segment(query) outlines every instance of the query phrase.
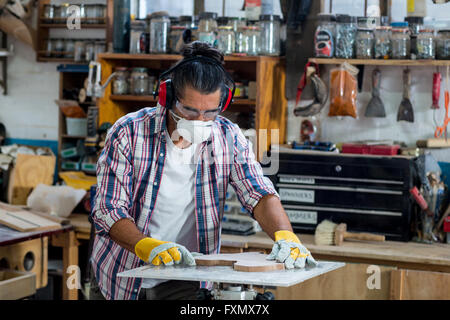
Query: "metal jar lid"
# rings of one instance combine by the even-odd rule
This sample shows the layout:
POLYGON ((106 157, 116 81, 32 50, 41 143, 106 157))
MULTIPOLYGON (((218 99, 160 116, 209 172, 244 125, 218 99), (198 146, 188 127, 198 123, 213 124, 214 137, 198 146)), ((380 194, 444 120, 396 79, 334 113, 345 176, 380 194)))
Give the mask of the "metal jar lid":
POLYGON ((134 72, 146 73, 148 69, 144 67, 136 67, 131 70, 134 72))
POLYGON ((165 18, 169 19, 169 13, 166 11, 156 11, 158 12, 154 12, 150 15, 150 19, 159 18, 165 18))
POLYGON ((324 14, 320 13, 322 14, 318 14, 316 18, 317 18, 318 21, 325 22, 332 22, 336 21, 336 16, 331 14, 324 14))
POLYGON ((339 23, 355 23, 357 21, 356 17, 345 14, 337 14, 336 17, 336 22, 339 23))
POLYGON ((217 13, 213 12, 202 12, 201 14, 200 12, 199 18, 200 20, 205 19, 217 19, 217 13))
POLYGON ((281 19, 279 15, 260 15, 259 18, 260 21, 280 21, 281 19))
POLYGON ((405 22, 408 22, 410 24, 423 24, 424 22, 424 17, 421 17, 415 16, 413 17, 405 17, 405 22))

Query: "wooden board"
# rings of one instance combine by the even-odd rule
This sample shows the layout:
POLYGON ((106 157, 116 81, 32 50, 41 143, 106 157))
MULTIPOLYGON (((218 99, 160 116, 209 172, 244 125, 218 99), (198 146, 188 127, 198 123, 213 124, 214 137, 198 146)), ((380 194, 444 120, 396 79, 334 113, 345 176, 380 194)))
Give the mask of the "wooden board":
POLYGON ((89 234, 91 230, 91 225, 88 219, 88 215, 86 214, 80 214, 72 213, 68 218, 70 221, 70 223, 74 228, 76 232, 84 233, 88 233, 89 234))
POLYGON ((430 138, 432 139, 423 140, 419 140, 415 143, 418 147, 427 148, 446 148, 450 147, 450 140, 448 140, 444 138, 430 138))
POLYGON ((265 272, 279 270, 284 270, 284 264, 273 261, 266 260, 267 255, 257 252, 247 252, 243 253, 218 254, 201 256, 195 258, 197 265, 202 266, 233 266, 233 269, 237 271, 250 272, 265 272))
POLYGON ((0 208, 0 223, 7 226, 11 228, 22 232, 39 231, 57 229, 62 227, 59 223, 50 220, 38 215, 25 211, 15 211, 7 210, 0 208))
POLYGON ((391 299, 400 300, 450 300, 450 274, 446 273, 409 270, 394 270, 391 274, 391 299))
POLYGON ((369 264, 361 264, 347 263, 344 267, 319 277, 310 279, 294 286, 285 288, 280 287, 274 292, 278 300, 388 300, 390 297, 390 289, 391 271, 396 269, 394 267, 367 265, 369 264), (380 271, 376 276, 374 271, 380 271), (379 278, 372 280, 374 276, 379 278), (368 282, 372 285, 369 288, 368 282))

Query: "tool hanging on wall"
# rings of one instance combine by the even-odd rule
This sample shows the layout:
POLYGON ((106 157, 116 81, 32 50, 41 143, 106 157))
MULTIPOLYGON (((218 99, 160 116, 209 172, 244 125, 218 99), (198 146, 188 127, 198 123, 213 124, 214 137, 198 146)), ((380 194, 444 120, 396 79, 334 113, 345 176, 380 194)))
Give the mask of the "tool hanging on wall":
POLYGON ((99 98, 103 97, 104 90, 115 76, 117 72, 113 72, 107 79, 103 85, 101 83, 101 65, 99 62, 91 61, 89 64, 88 82, 86 90, 86 95, 92 97, 99 98), (94 75, 95 71, 95 81, 93 81, 94 75))
POLYGON ((449 102, 450 98, 449 91, 449 85, 448 81, 449 77, 449 66, 447 66, 446 75, 446 89, 444 93, 445 103, 444 101, 445 109, 445 116, 444 121, 442 126, 438 126, 436 129, 435 134, 435 138, 439 138, 443 136, 444 134, 446 141, 447 139, 447 126, 450 121, 449 114, 449 102))
POLYGON ((328 92, 327 88, 325 84, 319 76, 319 68, 317 64, 311 65, 312 63, 308 62, 305 67, 305 70, 297 88, 296 103, 296 107, 294 111, 295 116, 301 116, 306 117, 315 115, 321 112, 321 111, 325 105, 328 98, 328 92), (309 99, 314 99, 311 103, 305 106, 299 106, 299 103, 309 99))
POLYGON ((372 97, 368 104, 366 108, 365 115, 367 117, 380 117, 384 118, 386 115, 385 108, 383 102, 380 97, 380 82, 381 74, 380 70, 377 68, 372 71, 372 97))
POLYGON ((397 115, 397 121, 401 121, 414 122, 414 112, 412 104, 410 100, 411 77, 410 71, 407 67, 403 72, 403 98, 399 106, 399 107, 397 115))

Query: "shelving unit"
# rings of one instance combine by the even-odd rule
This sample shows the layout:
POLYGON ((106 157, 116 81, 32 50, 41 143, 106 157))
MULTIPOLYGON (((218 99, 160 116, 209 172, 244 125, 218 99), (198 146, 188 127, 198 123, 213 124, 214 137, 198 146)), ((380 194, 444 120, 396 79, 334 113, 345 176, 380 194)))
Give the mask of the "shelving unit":
MULTIPOLYGON (((256 82, 256 100, 242 99, 237 98, 227 111, 243 113, 255 113, 255 128, 259 134, 259 129, 267 129, 267 142, 264 147, 258 148, 258 158, 261 159, 263 152, 267 150, 271 143, 271 129, 279 130, 278 135, 280 140, 273 143, 284 143, 285 138, 287 101, 284 94, 285 82, 285 59, 281 57, 251 56, 225 56, 225 68, 240 78, 256 82)), ((98 55, 98 60, 101 64, 102 72, 102 84, 109 77, 116 67, 146 67, 156 74, 167 69, 183 57, 179 55, 161 54, 126 54, 104 53, 98 55)), ((156 100, 151 96, 127 96, 112 95, 110 84, 105 90, 104 97, 98 100, 97 105, 99 109, 99 124, 106 122, 114 123, 122 116, 145 106, 156 106, 156 100)))
MULTIPOLYGON (((38 43, 36 59, 39 62, 47 62, 68 63, 75 64, 74 59, 67 58, 61 57, 46 57, 45 55, 46 51, 44 47, 45 42, 44 40, 48 38, 50 33, 50 29, 67 29, 67 25, 62 21, 55 23, 48 23, 43 17, 44 5, 52 3, 50 0, 39 0, 38 5, 37 37, 37 45, 38 43)), ((108 20, 113 20, 109 17, 111 14, 111 9, 108 7, 112 6, 112 0, 107 0, 107 17, 98 21, 102 23, 89 23, 83 22, 83 18, 80 24, 81 30, 86 29, 105 29, 107 33, 108 20)), ((70 30, 73 32, 78 30, 70 30)))
POLYGON ((450 66, 450 60, 412 60, 390 59, 386 60, 378 59, 344 59, 330 58, 332 59, 324 58, 310 58, 308 62, 326 65, 332 65, 341 64, 345 62, 354 65, 366 65, 389 66, 421 66, 425 67, 434 66, 450 66))

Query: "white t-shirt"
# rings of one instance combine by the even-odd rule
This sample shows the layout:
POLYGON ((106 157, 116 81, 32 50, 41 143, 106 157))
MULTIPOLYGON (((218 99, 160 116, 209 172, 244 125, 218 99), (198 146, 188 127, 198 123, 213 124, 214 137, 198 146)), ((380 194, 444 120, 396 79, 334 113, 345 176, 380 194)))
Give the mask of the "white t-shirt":
MULTIPOLYGON (((154 210, 149 225, 150 237, 164 241, 169 241, 184 245, 190 252, 198 251, 195 213, 194 188, 196 167, 194 157, 198 154, 199 144, 192 145, 185 149, 178 148, 173 142, 166 129, 165 134, 167 143, 165 160, 163 172, 154 210)), ((142 288, 151 288, 168 280, 144 279, 142 284, 142 288)))

